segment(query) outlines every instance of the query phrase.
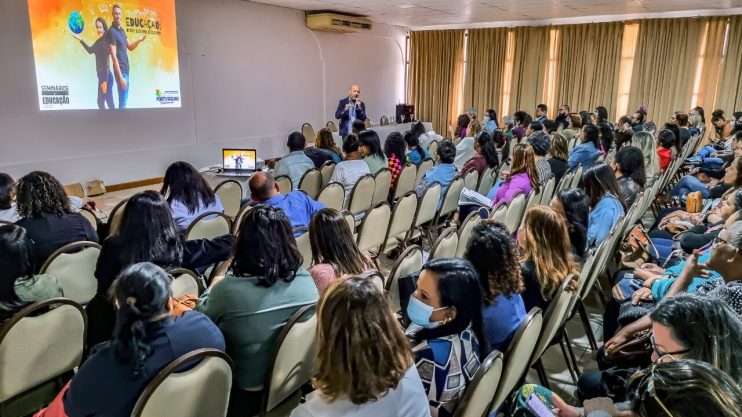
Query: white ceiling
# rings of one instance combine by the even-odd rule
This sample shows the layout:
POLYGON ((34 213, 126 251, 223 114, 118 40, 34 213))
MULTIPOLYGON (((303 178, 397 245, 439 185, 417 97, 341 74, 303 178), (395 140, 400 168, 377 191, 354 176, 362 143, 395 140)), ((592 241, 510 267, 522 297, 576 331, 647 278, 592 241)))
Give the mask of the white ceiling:
POLYGON ((742 7, 742 0, 537 0, 251 0, 255 2, 308 11, 319 10, 330 10, 366 16, 375 22, 413 28, 437 26, 473 25, 486 23, 507 22, 548 21, 556 19, 575 18, 582 18, 590 16, 633 15, 696 11, 700 9, 715 11, 725 14, 729 13, 728 9, 742 7))

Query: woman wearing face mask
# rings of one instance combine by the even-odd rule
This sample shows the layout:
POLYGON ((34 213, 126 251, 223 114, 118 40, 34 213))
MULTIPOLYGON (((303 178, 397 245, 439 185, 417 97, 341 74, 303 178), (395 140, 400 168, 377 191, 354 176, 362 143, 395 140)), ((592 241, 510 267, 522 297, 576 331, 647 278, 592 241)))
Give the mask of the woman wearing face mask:
POLYGON ((493 109, 488 109, 483 119, 483 128, 487 133, 491 134, 499 128, 496 111, 493 109))
POLYGON ((488 352, 487 340, 484 335, 482 312, 483 308, 482 293, 477 273, 469 261, 459 258, 433 259, 423 266, 417 283, 418 288, 410 299, 406 312, 412 323, 407 331, 408 337, 413 341, 415 362, 429 400, 431 415, 435 417, 448 417, 452 415, 460 398, 479 367, 480 361, 488 352), (460 377, 448 378, 458 373, 460 377))

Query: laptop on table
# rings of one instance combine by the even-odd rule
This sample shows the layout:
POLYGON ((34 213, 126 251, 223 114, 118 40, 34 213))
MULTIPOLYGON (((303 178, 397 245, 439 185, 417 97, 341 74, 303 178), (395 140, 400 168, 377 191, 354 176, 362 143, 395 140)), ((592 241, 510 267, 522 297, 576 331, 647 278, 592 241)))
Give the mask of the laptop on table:
POLYGON ((223 171, 222 171, 221 175, 226 176, 251 176, 257 169, 257 154, 255 149, 244 149, 226 148, 222 150, 223 171))

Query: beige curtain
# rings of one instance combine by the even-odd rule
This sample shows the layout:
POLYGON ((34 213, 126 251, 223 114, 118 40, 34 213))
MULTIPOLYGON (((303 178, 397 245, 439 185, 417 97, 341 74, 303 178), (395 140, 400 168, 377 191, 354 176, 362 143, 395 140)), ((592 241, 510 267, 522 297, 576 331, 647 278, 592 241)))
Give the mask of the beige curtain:
POLYGON ((585 110, 591 111, 597 106, 602 105, 608 109, 609 114, 614 114, 618 95, 619 73, 624 22, 586 24, 558 26, 560 33, 560 40, 556 47, 557 64, 556 105, 568 104, 573 112, 585 110))
POLYGON ((674 111, 686 111, 690 106, 699 51, 702 42, 704 22, 697 18, 686 18, 684 19, 653 19, 640 21, 640 25, 634 62, 629 102, 629 112, 632 112, 642 104, 646 104, 648 108, 648 118, 659 125, 669 120, 674 111))
MULTIPOLYGON (((742 110, 742 16, 732 16, 729 25, 729 38, 727 46, 727 50, 721 70, 721 75, 717 91, 715 108, 723 109, 729 118, 735 110, 742 110)), ((710 109, 706 109, 707 119, 711 112, 710 109)))
POLYGON ((703 56, 699 62, 695 80, 698 84, 698 96, 696 105, 704 107, 710 107, 714 105, 721 74, 721 68, 724 40, 728 19, 727 17, 705 17, 700 20, 705 26, 704 44, 701 49, 703 56))
POLYGON ((544 26, 540 27, 518 27, 511 29, 514 33, 514 53, 512 79, 510 90, 509 114, 519 110, 524 110, 533 115, 535 106, 545 101, 545 88, 546 63, 548 59, 549 32, 551 27, 544 26))
POLYGON ((495 109, 501 118, 503 80, 505 68, 508 32, 508 28, 489 28, 487 29, 473 29, 468 31, 467 60, 464 93, 464 108, 475 107, 480 115, 489 108, 495 109))
POLYGON ((445 136, 448 132, 448 126, 453 119, 459 105, 460 84, 463 76, 464 30, 443 30, 441 31, 418 31, 410 33, 410 55, 408 93, 411 103, 415 105, 416 116, 418 120, 431 121, 436 132, 445 136))

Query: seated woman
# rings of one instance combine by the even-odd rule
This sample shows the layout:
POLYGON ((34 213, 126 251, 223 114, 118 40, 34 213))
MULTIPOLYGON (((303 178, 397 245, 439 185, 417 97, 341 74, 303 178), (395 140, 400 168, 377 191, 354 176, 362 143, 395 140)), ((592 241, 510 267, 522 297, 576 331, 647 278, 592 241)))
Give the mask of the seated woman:
POLYGON ((32 268, 34 272, 38 272, 51 254, 58 249, 70 243, 81 241, 87 241, 98 242, 98 236, 89 221, 84 218, 81 214, 73 212, 70 207, 70 200, 66 194, 63 186, 58 180, 46 172, 34 171, 21 178, 17 184, 17 209, 21 219, 15 223, 27 230, 29 239, 33 242, 32 268))
POLYGON ((8 174, 0 173, 0 221, 14 223, 20 219, 17 210, 15 202, 16 196, 16 190, 15 181, 8 174))
POLYGON ((430 156, 427 150, 422 147, 420 143, 420 138, 412 131, 408 131, 404 133, 403 138, 407 146, 407 160, 414 165, 419 166, 425 158, 427 158, 430 156))
POLYGON ((315 147, 322 149, 330 153, 333 162, 336 164, 340 163, 342 160, 342 154, 336 143, 331 132, 328 129, 324 128, 318 131, 317 137, 315 143, 315 147))
POLYGON ((616 153, 614 160, 610 164, 615 174, 617 182, 624 198, 624 202, 627 207, 631 206, 634 202, 638 193, 645 186, 647 177, 644 171, 644 159, 642 153, 638 148, 631 146, 625 146, 616 153))
MULTIPOLYGON (((727 305, 693 295, 682 295, 662 301, 651 314, 652 340, 652 361, 655 365, 690 360, 701 361, 727 374, 737 382, 742 375, 742 357, 736 347, 742 340, 742 321, 727 305), (688 323, 703 323, 703 326, 689 326, 688 323)), ((559 408, 561 416, 595 415, 590 412, 601 407, 614 407, 620 410, 628 410, 632 404, 624 399, 631 396, 631 389, 627 387, 637 368, 618 369, 614 368, 606 371, 594 371, 583 374, 578 385, 578 395, 585 399, 610 396, 610 400, 584 402, 584 408, 571 406, 551 391, 537 385, 526 385, 520 389, 516 398, 513 416, 530 415, 525 409, 525 399, 532 393, 539 397, 549 408, 559 408), (611 392, 605 392, 610 386, 611 392)), ((699 415, 706 415, 703 411, 699 415)))
POLYGON ((560 181, 568 169, 568 164, 567 162, 569 150, 568 140, 561 132, 555 132, 551 134, 551 143, 549 148, 550 156, 551 156, 547 161, 550 167, 550 170, 555 179, 555 185, 559 184, 560 181))
MULTIPOLYGON (((703 198, 720 198, 731 186, 718 181, 723 179, 730 167, 734 164, 734 160, 725 163, 718 169, 699 167, 691 169, 690 173, 682 178, 672 190, 671 195, 678 197, 683 197, 691 192, 700 192, 703 198)), ((733 155, 736 159, 742 156, 742 131, 736 135, 733 150, 733 155)))
POLYGON ((466 130, 466 136, 456 143, 456 155, 454 164, 458 170, 461 170, 466 162, 475 155, 476 138, 482 133, 481 124, 474 118, 469 124, 466 130))
POLYGON ((397 180, 406 164, 406 157, 405 153, 406 147, 403 137, 399 132, 393 132, 388 135, 384 145, 384 154, 386 155, 388 162, 388 168, 392 175, 392 179, 390 187, 390 191, 396 189, 397 180))
POLYGON ((292 411, 291 417, 350 417, 373 416, 396 417, 430 417, 428 401, 410 347, 393 314, 386 296, 370 280, 359 277, 351 277, 332 284, 321 300, 318 312, 318 349, 313 381, 318 390, 308 395, 306 402, 292 411))
POLYGON ((654 135, 649 132, 643 131, 632 134, 631 143, 625 143, 625 145, 630 145, 639 149, 643 155, 644 163, 644 169, 646 177, 646 184, 658 177, 666 167, 661 170, 659 160, 660 152, 655 141, 654 135))
POLYGON ((500 203, 508 203, 517 195, 521 193, 527 195, 533 190, 539 192, 541 181, 535 163, 535 158, 533 149, 530 145, 520 144, 514 145, 511 171, 501 172, 501 176, 504 180, 496 188, 492 202, 494 206, 500 203))
POLYGON ((568 124, 567 128, 562 130, 561 133, 566 139, 568 144, 579 137, 582 126, 582 121, 579 115, 575 114, 570 114, 568 118, 568 124))
POLYGON ((227 352, 234 362, 234 376, 229 415, 251 415, 257 413, 272 349, 279 331, 291 315, 303 306, 317 302, 319 296, 317 288, 308 271, 301 267, 303 260, 295 241, 289 220, 281 209, 260 205, 246 213, 234 247, 231 271, 225 278, 212 284, 200 301, 199 310, 213 320, 225 336, 228 348, 227 352))
POLYGON ((478 172, 481 176, 484 171, 488 168, 495 169, 499 166, 499 160, 495 142, 487 132, 482 132, 477 136, 475 150, 476 154, 464 164, 461 170, 462 173, 467 173, 473 170, 478 172))
POLYGON ((614 129, 612 125, 606 122, 601 122, 597 124, 599 134, 599 138, 600 150, 603 155, 607 155, 614 148, 615 138, 615 134, 614 129))
POLYGON ((190 163, 179 161, 172 164, 167 168, 160 193, 165 196, 171 208, 172 216, 179 233, 184 233, 195 219, 206 212, 218 212, 223 213, 224 209, 220 200, 200 173, 190 163))
POLYGON ((349 226, 343 215, 334 209, 326 208, 317 212, 313 217, 309 226, 309 237, 314 265, 309 270, 321 296, 335 280, 345 275, 358 275, 368 270, 373 269, 371 261, 359 250, 349 226))
POLYGON ((34 275, 32 252, 32 242, 26 230, 16 225, 1 225, 0 230, 0 324, 11 317, 21 309, 33 303, 63 296, 63 291, 58 280, 50 275, 34 275))
POLYGON ((600 154, 599 146, 599 132, 597 127, 593 125, 584 125, 580 133, 578 141, 578 145, 570 150, 568 160, 568 166, 571 171, 575 170, 577 166, 582 165, 584 171, 588 169, 596 161, 600 154))
POLYGON ((551 166, 549 162, 546 158, 551 144, 549 134, 544 131, 537 131, 529 136, 527 142, 533 148, 535 164, 541 187, 545 186, 546 184, 553 175, 551 170, 551 166))
POLYGON ((451 417, 458 402, 478 369, 481 362, 489 350, 487 340, 483 332, 482 293, 477 273, 469 261, 459 258, 438 258, 430 261, 423 266, 417 283, 417 287, 407 306, 407 315, 412 323, 406 332, 412 341, 416 365, 428 397, 431 415, 435 417, 451 417))
POLYGON ((93 348, 91 355, 83 364, 72 379, 68 389, 62 398, 64 410, 69 417, 84 417, 96 415, 118 417, 129 417, 137 400, 146 386, 162 369, 180 356, 199 349, 210 348, 225 351, 225 341, 219 329, 205 316, 199 312, 189 311, 174 320, 170 315, 171 306, 171 279, 164 270, 153 264, 145 262, 131 265, 125 268, 111 287, 111 296, 116 307, 116 326, 111 340, 93 348))
POLYGON ((485 221, 475 227, 471 238, 468 243, 465 258, 469 260, 477 271, 483 292, 484 304, 483 315, 485 335, 491 348, 504 353, 526 314, 523 300, 520 294, 523 290, 523 285, 518 266, 518 258, 516 245, 510 233, 502 224, 491 221, 485 221))
POLYGON ((87 344, 91 346, 110 339, 115 323, 115 309, 109 297, 110 287, 118 275, 126 266, 141 262, 151 262, 166 269, 183 267, 195 270, 226 260, 230 252, 234 238, 230 235, 210 240, 203 239, 184 241, 178 233, 167 202, 162 195, 154 191, 143 191, 132 196, 125 207, 119 232, 104 241, 96 264, 95 275, 97 282, 96 295, 86 307, 88 319, 87 344))
POLYGON ((572 188, 563 190, 557 193, 550 203, 550 207, 558 214, 567 225, 572 254, 573 254, 578 262, 582 263, 587 253, 587 236, 589 213, 589 200, 584 191, 578 188, 572 188))
POLYGON ((345 192, 344 203, 344 207, 348 206, 349 198, 353 188, 358 180, 363 176, 370 173, 369 166, 363 159, 359 150, 360 144, 356 135, 350 134, 345 136, 343 143, 343 151, 345 155, 344 161, 337 164, 331 178, 330 182, 337 182, 343 185, 345 192))
POLYGON ((589 199, 591 210, 588 220, 588 239, 587 244, 588 248, 596 247, 605 240, 609 233, 615 226, 620 218, 625 212, 623 197, 612 169, 607 165, 602 163, 593 166, 584 172, 582 176, 585 192, 589 199))
POLYGON ((538 307, 545 312, 551 300, 566 278, 570 275, 575 275, 568 289, 573 291, 577 289, 577 279, 579 275, 579 269, 569 253, 570 243, 566 224, 558 214, 548 206, 531 206, 526 212, 523 223, 518 233, 522 261, 520 266, 521 274, 525 288, 522 294, 525 310, 530 311, 533 307, 538 307))
POLYGON ((468 127, 471 120, 467 114, 460 114, 457 119, 457 123, 455 127, 452 135, 453 141, 457 144, 461 140, 467 136, 468 127))
POLYGON ((358 134, 359 144, 359 151, 364 160, 368 165, 369 171, 372 175, 385 168, 388 168, 388 164, 387 157, 384 155, 378 135, 374 130, 365 130, 358 134))
POLYGON ((616 125, 615 141, 617 150, 620 150, 622 146, 626 145, 631 144, 634 132, 631 128, 631 116, 625 115, 620 117, 616 125))
POLYGON ((424 174, 419 185, 414 189, 418 196, 421 196, 425 189, 433 183, 439 183, 441 186, 441 195, 439 201, 438 208, 441 208, 446 191, 456 175, 456 168, 453 163, 456 155, 456 146, 449 140, 445 140, 439 143, 437 150, 437 155, 438 163, 424 174))

